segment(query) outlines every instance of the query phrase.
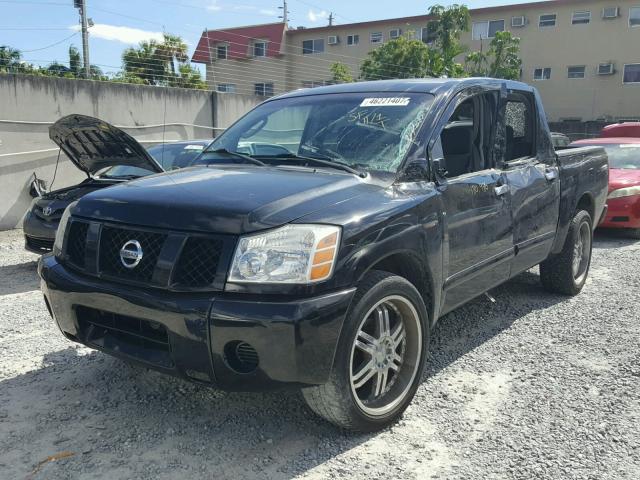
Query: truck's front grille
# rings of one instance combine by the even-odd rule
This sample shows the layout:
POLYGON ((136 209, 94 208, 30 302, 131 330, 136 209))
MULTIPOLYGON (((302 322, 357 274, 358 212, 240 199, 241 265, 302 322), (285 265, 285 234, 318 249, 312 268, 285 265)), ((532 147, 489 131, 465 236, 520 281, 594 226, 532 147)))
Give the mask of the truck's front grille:
POLYGON ((206 291, 219 290, 223 288, 229 261, 236 241, 235 236, 195 234, 173 231, 160 231, 153 229, 143 229, 108 223, 95 222, 73 217, 70 224, 61 261, 86 274, 105 278, 116 282, 181 291, 193 290, 206 291), (141 254, 139 260, 122 255, 121 251, 126 244, 128 250, 141 254), (136 247, 139 243, 140 252, 136 247))
POLYGON ((173 362, 168 333, 165 326, 149 320, 127 316, 83 306, 75 306, 80 338, 88 344, 125 355, 166 368, 173 368, 173 362))
POLYGON ((100 241, 99 269, 102 273, 132 281, 147 282, 151 281, 158 258, 166 238, 166 234, 154 233, 146 231, 139 231, 108 226, 103 226, 100 241), (142 252, 142 257, 139 263, 133 267, 126 267, 121 258, 121 250, 126 243, 134 240, 140 244, 142 252))
POLYGON ((196 287, 203 287, 213 283, 222 251, 223 245, 222 240, 199 237, 192 237, 187 240, 179 258, 178 264, 174 274, 174 280, 175 284, 196 287))
POLYGON ((67 239, 67 245, 66 250, 70 261, 76 266, 80 268, 85 268, 86 248, 87 232, 88 234, 89 223, 78 221, 73 221, 69 228, 69 233, 67 239))

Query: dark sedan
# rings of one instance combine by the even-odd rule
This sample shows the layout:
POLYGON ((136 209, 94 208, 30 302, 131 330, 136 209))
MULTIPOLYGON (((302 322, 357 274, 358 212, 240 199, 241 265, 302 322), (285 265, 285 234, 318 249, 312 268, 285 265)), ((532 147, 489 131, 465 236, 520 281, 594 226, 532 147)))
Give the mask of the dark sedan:
POLYGON ((212 140, 194 140, 157 144, 146 148, 120 129, 98 119, 81 115, 71 115, 61 119, 50 128, 50 137, 79 169, 86 173, 87 178, 78 184, 45 193, 35 198, 23 221, 26 249, 36 253, 45 253, 52 249, 56 231, 63 213, 68 205, 90 192, 143 176, 188 166, 212 140))

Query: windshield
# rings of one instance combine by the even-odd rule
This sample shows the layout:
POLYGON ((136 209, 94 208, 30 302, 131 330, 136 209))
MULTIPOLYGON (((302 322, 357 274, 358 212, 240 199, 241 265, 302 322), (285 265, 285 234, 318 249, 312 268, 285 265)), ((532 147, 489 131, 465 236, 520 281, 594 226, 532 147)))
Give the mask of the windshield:
POLYGON ((313 95, 269 101, 253 110, 218 137, 196 162, 200 165, 224 161, 215 150, 237 152, 257 158, 302 156, 339 162, 360 169, 395 172, 414 142, 414 138, 433 99, 433 95, 421 93, 374 92, 313 95))
MULTIPOLYGON (((169 143, 153 145, 147 148, 147 151, 162 167, 166 171, 179 168, 183 168, 191 164, 196 157, 200 154, 209 142, 205 141, 197 141, 192 143, 184 143, 182 142, 174 144, 169 143)), ((102 178, 120 178, 139 177, 157 173, 153 170, 139 167, 124 165, 118 165, 105 169, 97 174, 102 178)))
POLYGON ((193 143, 184 143, 174 144, 168 143, 152 146, 147 149, 148 153, 162 166, 164 170, 168 170, 186 167, 202 152, 209 142, 195 142, 193 143))
POLYGON ((602 146, 605 150, 608 156, 609 162, 609 167, 613 169, 640 169, 640 144, 606 144, 602 145, 594 144, 588 144, 591 146, 602 146))

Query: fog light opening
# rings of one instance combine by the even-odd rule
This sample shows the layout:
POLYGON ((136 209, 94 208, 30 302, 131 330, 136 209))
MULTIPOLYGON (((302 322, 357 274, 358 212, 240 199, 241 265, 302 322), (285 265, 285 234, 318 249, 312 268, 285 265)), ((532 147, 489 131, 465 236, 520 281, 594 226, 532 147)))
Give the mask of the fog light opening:
POLYGON ((259 356, 255 349, 248 343, 240 341, 233 341, 227 343, 224 348, 224 360, 228 367, 237 373, 246 374, 254 372, 257 368, 259 363, 259 356))

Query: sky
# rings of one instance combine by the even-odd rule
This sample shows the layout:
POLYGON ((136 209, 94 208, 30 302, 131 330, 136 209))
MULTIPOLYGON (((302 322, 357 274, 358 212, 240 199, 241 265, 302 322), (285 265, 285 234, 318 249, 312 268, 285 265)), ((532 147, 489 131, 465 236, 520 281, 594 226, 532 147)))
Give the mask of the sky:
MULTIPOLYGON (((161 39, 164 32, 180 35, 186 41, 191 55, 204 29, 215 29, 279 21, 278 16, 282 14, 281 1, 233 0, 87 0, 88 14, 95 24, 90 30, 90 61, 106 72, 117 72, 121 67, 121 54, 124 49, 146 39, 161 39)), ((7 45, 21 50, 25 61, 39 65, 47 65, 53 61, 68 62, 68 48, 72 44, 82 50, 78 11, 73 6, 73 0, 0 0, 0 46, 7 45)), ((288 0, 289 27, 304 26, 310 27, 327 25, 329 12, 334 12, 336 24, 424 14, 432 3, 416 0, 404 0, 394 3, 391 10, 388 2, 365 0, 340 1, 336 0, 288 0)), ((464 4, 471 8, 518 3, 522 1, 494 0, 467 0, 464 4)))

